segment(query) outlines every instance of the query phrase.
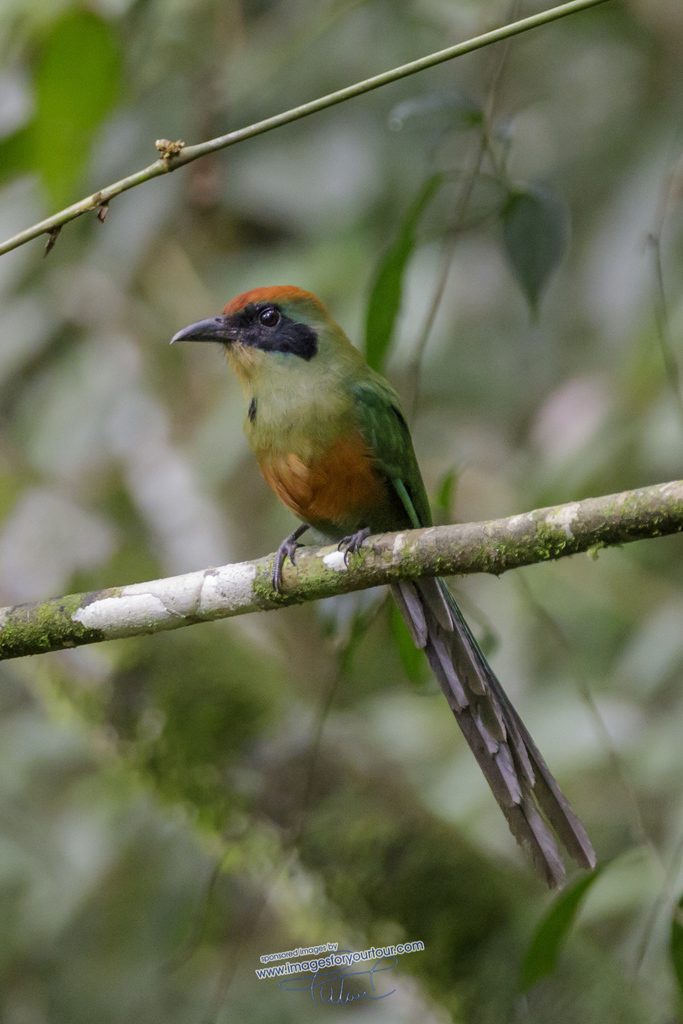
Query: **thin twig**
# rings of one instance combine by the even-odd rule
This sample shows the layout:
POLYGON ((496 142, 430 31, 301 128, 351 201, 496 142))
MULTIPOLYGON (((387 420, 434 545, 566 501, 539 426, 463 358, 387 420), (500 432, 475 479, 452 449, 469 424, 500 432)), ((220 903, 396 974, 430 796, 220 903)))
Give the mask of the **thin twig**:
POLYGON ((570 2, 499 28, 388 71, 230 133, 161 157, 151 165, 105 188, 15 235, 0 245, 0 255, 19 247, 27 242, 111 201, 115 197, 130 189, 192 162, 197 159, 298 120, 450 60, 484 47, 606 2, 606 0, 572 0, 570 2))
POLYGON ((483 157, 486 150, 486 135, 483 129, 478 144, 473 167, 465 176, 458 199, 452 225, 444 235, 439 272, 425 320, 415 345, 409 368, 408 377, 413 383, 409 417, 410 423, 414 421, 419 401, 422 363, 426 346, 432 331, 445 291, 462 225, 482 163, 483 157))
POLYGON ((204 937, 212 898, 219 878, 222 872, 225 854, 216 860, 212 867, 210 874, 202 890, 200 905, 193 915, 189 935, 180 948, 171 955, 164 966, 167 971, 174 972, 185 966, 192 958, 198 949, 204 937))
POLYGON ((352 624, 350 636, 345 644, 337 653, 337 668, 327 695, 321 705, 309 747, 309 766, 302 796, 300 821, 292 841, 294 846, 298 846, 305 831, 307 816, 310 804, 325 724, 334 704, 339 687, 346 676, 349 669, 350 656, 355 647, 369 629, 386 603, 385 599, 377 601, 365 614, 356 614, 352 624))
POLYGON ((647 237, 647 244, 651 255, 653 286, 653 303, 656 333, 662 356, 666 379, 673 394, 681 424, 683 425, 683 397, 680 384, 680 372, 673 348, 664 280, 661 249, 663 232, 665 227, 669 208, 683 180, 683 156, 682 154, 673 170, 667 175, 662 189, 659 206, 656 227, 647 237))
POLYGON ((61 226, 57 226, 48 232, 48 239, 44 250, 43 257, 46 258, 50 253, 54 247, 61 231, 61 226))
POLYGON ((529 606, 555 637, 571 666, 571 672, 575 679, 579 693, 593 720, 606 756, 622 789, 629 818, 632 837, 636 844, 647 846, 655 858, 659 859, 658 853, 646 830, 634 788, 621 758, 611 739, 603 717, 598 707, 587 680, 577 660, 576 655, 564 631, 556 619, 537 598, 523 574, 518 574, 515 578, 518 588, 529 606))
MULTIPOLYGON (((497 62, 488 91, 480 133, 471 169, 466 173, 454 207, 451 223, 447 228, 443 241, 439 272, 427 315, 415 345, 408 376, 413 383, 409 418, 412 424, 417 413, 420 391, 422 364, 425 350, 444 296, 459 236, 462 230, 477 179, 480 173, 485 155, 489 153, 495 168, 491 139, 491 125, 499 87, 507 61, 511 42, 508 38, 497 62)), ((517 12, 518 0, 514 0, 510 16, 514 17, 517 12)))
POLYGON ((658 855, 656 861, 662 875, 662 885, 660 893, 653 903, 645 923, 635 956, 632 974, 634 978, 640 974, 653 938, 658 918, 663 909, 675 907, 678 898, 673 890, 673 886, 680 869, 683 852, 683 835, 676 845, 670 859, 668 867, 664 866, 658 855))
POLYGON ((571 665, 571 671, 575 678, 579 692, 594 722, 603 748, 623 791, 633 840, 638 845, 647 849, 660 877, 661 889, 647 915, 634 958, 632 976, 636 977, 640 972, 652 940, 657 920, 663 908, 674 905, 673 883, 678 872, 683 851, 683 838, 677 844, 668 867, 664 863, 662 856, 647 831, 640 808, 637 795, 624 763, 613 743, 603 717, 598 707, 587 680, 578 663, 575 652, 560 624, 535 596, 523 574, 518 574, 515 579, 528 604, 555 636, 571 665))

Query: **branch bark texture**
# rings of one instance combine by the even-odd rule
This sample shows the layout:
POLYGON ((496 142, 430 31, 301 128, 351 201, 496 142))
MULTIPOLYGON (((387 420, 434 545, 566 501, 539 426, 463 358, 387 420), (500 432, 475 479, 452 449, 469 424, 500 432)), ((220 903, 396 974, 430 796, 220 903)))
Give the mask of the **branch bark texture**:
POLYGON ((484 572, 499 575, 511 569, 605 547, 683 532, 683 479, 620 493, 541 509, 495 521, 427 528, 369 538, 358 555, 352 557, 347 567, 337 547, 299 549, 295 568, 288 560, 284 570, 284 594, 275 593, 271 581, 273 554, 257 560, 208 569, 166 579, 57 598, 42 603, 18 605, 0 610, 0 660, 35 654, 118 638, 134 636, 257 611, 268 610, 406 579, 484 572))
POLYGON ((517 21, 372 77, 327 95, 227 134, 193 146, 160 140, 156 143, 163 156, 151 165, 104 188, 46 219, 20 232, 0 244, 0 256, 43 234, 49 234, 54 241, 63 225, 90 211, 107 209, 110 201, 127 190, 179 168, 201 157, 300 119, 442 63, 605 2, 607 0, 571 0, 559 6, 517 21))

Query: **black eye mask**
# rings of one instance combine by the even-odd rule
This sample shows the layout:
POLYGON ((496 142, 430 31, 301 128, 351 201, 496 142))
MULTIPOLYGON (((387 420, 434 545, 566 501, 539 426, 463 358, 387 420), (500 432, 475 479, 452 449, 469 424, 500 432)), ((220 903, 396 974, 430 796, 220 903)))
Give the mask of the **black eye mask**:
POLYGON ((317 335, 308 325, 296 322, 284 314, 278 305, 270 303, 259 303, 258 305, 250 304, 240 311, 225 318, 227 322, 236 332, 238 340, 243 344, 266 351, 293 354, 308 362, 318 351, 317 335))

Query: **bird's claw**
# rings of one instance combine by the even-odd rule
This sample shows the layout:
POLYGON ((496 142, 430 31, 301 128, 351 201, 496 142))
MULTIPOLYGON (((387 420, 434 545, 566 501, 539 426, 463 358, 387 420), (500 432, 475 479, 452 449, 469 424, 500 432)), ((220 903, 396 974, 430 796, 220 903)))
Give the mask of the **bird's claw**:
POLYGON ((362 544, 370 534, 370 529, 366 527, 349 536, 342 539, 338 544, 338 550, 343 551, 344 555, 344 562, 348 567, 348 560, 350 555, 358 553, 362 544))
POLYGON ((287 557, 289 557, 293 565, 296 565, 295 558, 297 548, 300 546, 297 542, 300 535, 308 528, 304 526, 297 529, 280 543, 275 555, 272 574, 272 580, 273 588, 279 593, 283 593, 282 580, 282 568, 287 557))
POLYGON ((272 581, 274 589, 281 593, 283 589, 282 584, 282 568, 287 557, 289 557, 293 565, 295 565, 295 555, 298 543, 288 536, 278 547, 274 561, 272 576, 272 581))

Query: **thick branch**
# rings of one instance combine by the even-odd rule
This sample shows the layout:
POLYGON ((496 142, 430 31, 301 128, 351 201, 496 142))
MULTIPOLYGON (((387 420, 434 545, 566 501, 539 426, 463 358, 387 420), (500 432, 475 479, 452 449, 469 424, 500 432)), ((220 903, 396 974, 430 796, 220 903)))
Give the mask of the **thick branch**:
POLYGON ((147 167, 95 193, 12 237, 0 245, 0 256, 43 234, 58 232, 63 225, 92 210, 106 209, 111 200, 122 193, 147 181, 177 169, 203 156, 274 129, 419 72, 484 47, 605 2, 605 0, 573 0, 557 7, 520 20, 393 69, 225 135, 187 148, 181 143, 158 144, 164 151, 162 157, 147 167))
POLYGON ((337 547, 300 549, 295 569, 288 561, 284 571, 285 593, 274 593, 271 582, 273 556, 150 582, 53 599, 44 603, 20 605, 0 610, 0 658, 12 658, 123 637, 128 637, 332 596, 408 578, 485 572, 498 575, 510 569, 590 550, 683 531, 683 480, 548 508, 489 522, 428 528, 370 538, 347 568, 337 547))

